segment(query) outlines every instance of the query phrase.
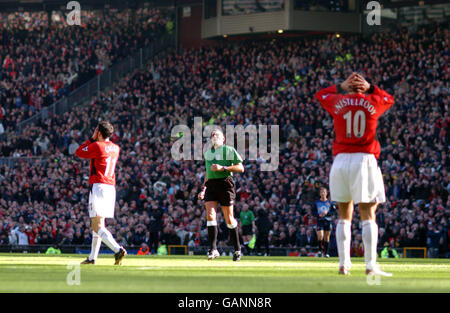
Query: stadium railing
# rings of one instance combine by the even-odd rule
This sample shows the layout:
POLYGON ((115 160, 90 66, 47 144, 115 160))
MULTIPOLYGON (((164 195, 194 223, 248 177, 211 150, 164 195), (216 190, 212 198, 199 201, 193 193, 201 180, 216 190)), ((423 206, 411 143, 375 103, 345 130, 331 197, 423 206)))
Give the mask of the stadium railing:
MULTIPOLYGON (((16 245, 0 245, 0 252, 5 253, 44 253, 52 244, 16 245)), ((189 247, 185 245, 167 245, 168 254, 176 254, 193 255, 206 255, 209 249, 207 246, 203 246, 189 247)), ((91 247, 90 245, 61 245, 58 246, 62 253, 78 254, 89 254, 91 247)), ((290 251, 297 251, 300 249, 288 248, 270 248, 270 255, 275 256, 288 256, 290 251)), ((219 252, 228 255, 234 252, 233 246, 227 247, 219 247, 219 252)), ((130 254, 136 254, 139 249, 139 246, 125 246, 126 249, 129 250, 130 254)), ((257 253, 251 253, 255 255, 257 253)))
MULTIPOLYGON (((52 244, 17 245, 11 245, 0 245, 0 253, 45 253, 52 244)), ((185 245, 167 245, 167 251, 169 255, 206 255, 209 249, 207 246, 203 246, 189 247, 185 245)), ((400 247, 395 249, 397 250, 400 258, 428 258, 427 251, 429 250, 425 247, 400 247), (420 254, 408 254, 408 251, 420 251, 420 254)), ((75 254, 90 254, 91 245, 60 245, 58 247, 62 253, 75 254)), ((297 256, 301 249, 296 248, 278 247, 276 248, 270 248, 269 251, 270 256, 297 256)), ((226 255, 231 255, 234 251, 233 247, 229 246, 218 248, 220 253, 226 255)), ((130 255, 136 254, 139 250, 139 246, 125 246, 125 247, 130 255)), ((318 247, 313 247, 307 250, 309 256, 313 256, 318 251, 318 247)), ((264 255, 264 250, 259 254, 254 250, 250 250, 250 255, 264 255)), ((110 254, 113 252, 108 249, 102 249, 101 254, 110 254)), ((450 257, 450 254, 445 254, 443 255, 437 254, 436 257, 450 257)), ((244 250, 244 255, 248 255, 249 251, 244 250)), ((331 257, 336 257, 335 253, 330 253, 331 257)))
POLYGON ((168 255, 177 254, 181 254, 179 253, 172 253, 172 249, 174 249, 176 251, 181 251, 185 252, 182 254, 187 255, 188 253, 188 247, 185 245, 168 245, 167 247, 168 255))
MULTIPOLYGON (((175 47, 175 36, 172 34, 167 34, 154 40, 147 46, 139 49, 138 51, 119 62, 104 70, 102 74, 96 76, 72 92, 67 96, 42 109, 37 113, 31 117, 19 123, 16 128, 15 134, 17 135, 21 133, 25 127, 31 124, 35 124, 39 120, 44 121, 53 115, 60 115, 68 111, 73 107, 78 105, 90 99, 95 96, 99 96, 100 92, 111 86, 125 75, 137 69, 143 68, 150 58, 169 47, 175 47)), ((0 139, 5 139, 8 134, 4 133, 0 135, 0 139)))
POLYGON ((420 256, 418 256, 417 252, 419 252, 421 256, 419 257, 428 258, 427 257, 427 248, 425 247, 404 247, 403 250, 403 258, 407 258, 409 257, 416 258, 420 256), (413 253, 408 253, 408 251, 412 252, 413 253))

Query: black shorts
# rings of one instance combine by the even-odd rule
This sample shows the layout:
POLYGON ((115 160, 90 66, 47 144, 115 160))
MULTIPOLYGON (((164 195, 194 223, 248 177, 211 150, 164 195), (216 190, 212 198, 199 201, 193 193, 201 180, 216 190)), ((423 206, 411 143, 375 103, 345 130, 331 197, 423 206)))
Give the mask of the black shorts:
POLYGON ((234 205, 236 197, 235 184, 234 180, 230 175, 229 177, 218 179, 211 179, 206 182, 205 202, 212 201, 217 201, 220 205, 225 206, 229 206, 234 205))
POLYGON ((252 227, 252 225, 244 225, 246 226, 242 226, 242 235, 244 236, 248 236, 253 234, 252 227))
POLYGON ((317 230, 330 231, 331 229, 331 221, 327 219, 323 218, 318 218, 317 221, 317 230))

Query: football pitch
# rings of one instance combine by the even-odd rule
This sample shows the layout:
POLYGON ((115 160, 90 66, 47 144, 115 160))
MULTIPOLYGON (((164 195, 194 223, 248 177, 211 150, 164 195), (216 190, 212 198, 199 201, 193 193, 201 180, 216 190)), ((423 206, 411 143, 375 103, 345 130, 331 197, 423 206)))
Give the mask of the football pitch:
POLYGON ((206 260, 206 256, 126 256, 122 266, 113 266, 114 260, 113 255, 100 255, 96 265, 78 265, 87 255, 71 255, 9 254, 0 254, 0 292, 39 292, 96 292, 204 293, 270 293, 361 292, 366 293, 389 292, 450 292, 450 259, 380 259, 379 263, 382 269, 393 273, 393 277, 384 277, 368 280, 364 272, 365 268, 363 258, 352 258, 353 265, 350 276, 338 276, 338 260, 334 258, 262 257, 244 256, 240 262, 233 262, 229 256, 219 258, 211 261, 206 260))

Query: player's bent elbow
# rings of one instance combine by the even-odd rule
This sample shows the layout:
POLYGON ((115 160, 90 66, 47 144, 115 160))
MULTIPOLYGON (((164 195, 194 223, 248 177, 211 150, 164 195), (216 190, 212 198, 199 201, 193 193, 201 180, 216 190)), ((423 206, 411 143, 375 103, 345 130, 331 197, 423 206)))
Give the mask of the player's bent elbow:
POLYGON ((75 157, 76 156, 80 158, 87 158, 87 157, 81 154, 76 151, 75 153, 75 157))

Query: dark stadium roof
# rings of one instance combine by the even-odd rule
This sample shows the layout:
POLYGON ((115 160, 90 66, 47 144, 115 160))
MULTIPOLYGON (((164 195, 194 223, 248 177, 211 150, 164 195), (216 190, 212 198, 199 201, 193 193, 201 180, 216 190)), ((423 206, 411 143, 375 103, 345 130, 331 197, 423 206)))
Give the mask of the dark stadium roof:
MULTIPOLYGON (((112 8, 131 8, 141 6, 146 2, 150 6, 155 6, 162 7, 178 5, 187 5, 193 2, 197 3, 203 0, 134 0, 77 0, 83 8, 92 9, 99 9, 108 6, 112 8)), ((19 11, 42 10, 56 10, 65 8, 70 0, 0 0, 0 11, 19 11)), ((378 0, 385 7, 399 7, 423 5, 427 5, 447 3, 449 1, 441 0, 378 0)), ((367 4, 370 0, 364 0, 363 4, 367 4)))
MULTIPOLYGON (((380 3, 385 7, 392 7, 390 8, 399 7, 412 6, 423 5, 444 4, 448 2, 449 1, 437 0, 379 0, 380 3)), ((370 1, 365 1, 366 3, 370 1)))

